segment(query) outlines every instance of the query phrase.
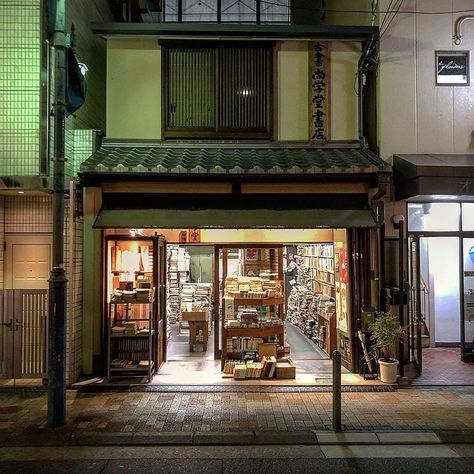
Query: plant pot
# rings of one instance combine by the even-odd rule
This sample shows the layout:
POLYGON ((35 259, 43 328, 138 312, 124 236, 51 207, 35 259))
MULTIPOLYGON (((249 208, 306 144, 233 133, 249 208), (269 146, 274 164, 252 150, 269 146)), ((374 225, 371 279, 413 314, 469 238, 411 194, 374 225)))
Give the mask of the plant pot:
POLYGON ((397 376, 398 360, 389 361, 385 361, 379 360, 380 378, 381 382, 393 384, 397 382, 397 376))

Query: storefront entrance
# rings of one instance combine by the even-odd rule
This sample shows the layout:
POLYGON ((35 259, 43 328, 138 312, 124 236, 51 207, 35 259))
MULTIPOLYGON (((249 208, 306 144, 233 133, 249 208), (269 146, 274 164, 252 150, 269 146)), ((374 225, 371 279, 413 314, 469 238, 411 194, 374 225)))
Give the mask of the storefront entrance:
POLYGON ((473 204, 445 203, 413 203, 408 205, 409 225, 409 249, 411 298, 410 303, 410 357, 420 377, 417 382, 448 384, 457 384, 474 383, 474 366, 470 365, 463 366, 462 362, 472 362, 474 353, 474 276, 474 238, 469 223, 473 204))
POLYGON ((350 374, 355 368, 349 249, 349 231, 344 229, 293 230, 289 229, 246 230, 150 229, 110 229, 104 231, 106 260, 105 267, 104 320, 107 354, 107 377, 109 381, 137 376, 158 384, 171 385, 213 385, 217 383, 250 383, 321 384, 330 383, 332 369, 330 355, 337 348, 341 350, 346 383, 358 383, 358 378, 350 374), (296 240, 279 242, 282 235, 296 240))

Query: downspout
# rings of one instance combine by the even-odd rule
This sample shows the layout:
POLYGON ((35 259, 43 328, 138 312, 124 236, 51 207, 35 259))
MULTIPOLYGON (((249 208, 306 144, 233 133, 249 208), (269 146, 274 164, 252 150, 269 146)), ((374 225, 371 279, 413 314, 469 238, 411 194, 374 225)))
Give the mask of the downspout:
POLYGON ((474 16, 472 15, 468 15, 466 16, 462 16, 457 19, 455 23, 455 29, 453 37, 454 44, 458 46, 461 45, 462 41, 462 27, 465 22, 469 20, 474 20, 474 16))
POLYGON ((359 143, 361 148, 367 148, 367 141, 364 134, 364 117, 363 100, 365 81, 366 78, 365 73, 365 63, 371 50, 374 43, 375 38, 373 35, 366 43, 363 50, 358 62, 358 69, 357 73, 358 79, 358 133, 359 143))

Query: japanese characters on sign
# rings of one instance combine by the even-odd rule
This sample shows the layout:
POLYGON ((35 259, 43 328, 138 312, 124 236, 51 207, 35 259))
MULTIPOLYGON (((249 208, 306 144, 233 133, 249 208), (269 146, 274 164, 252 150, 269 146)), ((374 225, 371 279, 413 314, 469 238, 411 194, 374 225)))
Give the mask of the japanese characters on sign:
POLYGON ((310 140, 316 142, 326 142, 329 138, 329 119, 328 114, 329 106, 328 102, 329 98, 328 63, 328 46, 327 42, 310 42, 310 98, 311 102, 310 107, 310 140))

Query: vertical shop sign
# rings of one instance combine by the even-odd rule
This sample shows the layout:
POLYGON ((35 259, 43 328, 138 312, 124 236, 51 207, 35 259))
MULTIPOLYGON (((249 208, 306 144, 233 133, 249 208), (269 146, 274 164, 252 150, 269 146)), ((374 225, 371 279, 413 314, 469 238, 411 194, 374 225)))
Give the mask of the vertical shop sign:
POLYGON ((328 42, 310 42, 310 141, 323 143, 328 141, 329 137, 329 65, 328 42))

